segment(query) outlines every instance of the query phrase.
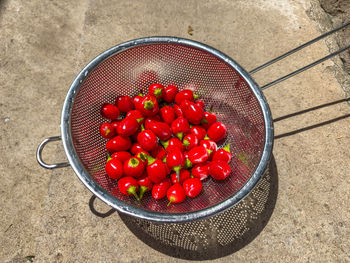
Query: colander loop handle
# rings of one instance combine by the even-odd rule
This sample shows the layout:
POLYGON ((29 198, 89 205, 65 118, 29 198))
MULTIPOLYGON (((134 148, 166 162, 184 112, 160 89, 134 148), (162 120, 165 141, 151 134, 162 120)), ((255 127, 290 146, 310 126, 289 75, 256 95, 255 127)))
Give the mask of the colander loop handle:
POLYGON ((53 169, 65 167, 70 166, 69 162, 60 163, 54 164, 48 164, 42 160, 42 152, 47 143, 61 140, 61 136, 53 136, 55 137, 50 137, 43 140, 40 144, 37 149, 36 156, 38 163, 43 167, 47 169, 53 169))
MULTIPOLYGON (((250 71, 249 73, 252 74, 261 70, 266 67, 267 67, 288 56, 310 45, 336 32, 340 30, 349 25, 350 25, 350 21, 341 26, 323 34, 297 47, 277 57, 250 71)), ((302 72, 316 65, 321 63, 326 60, 350 48, 350 45, 347 46, 336 51, 312 63, 284 76, 262 86, 259 88, 263 89, 267 88, 285 80, 302 72)))

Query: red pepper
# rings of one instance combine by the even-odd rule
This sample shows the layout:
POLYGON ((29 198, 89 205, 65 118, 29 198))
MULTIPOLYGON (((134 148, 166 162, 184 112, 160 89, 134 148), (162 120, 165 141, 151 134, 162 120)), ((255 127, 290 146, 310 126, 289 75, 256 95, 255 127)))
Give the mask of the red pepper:
POLYGON ((217 160, 221 160, 227 162, 228 164, 231 160, 232 159, 232 155, 230 151, 230 144, 229 142, 226 146, 220 149, 215 152, 212 159, 213 161, 217 160))
POLYGON ((137 157, 133 157, 126 161, 125 162, 123 166, 124 174, 127 176, 135 177, 136 178, 142 176, 144 172, 145 168, 143 162, 137 157))
POLYGON ((154 83, 152 84, 148 87, 149 93, 149 95, 152 95, 157 98, 155 99, 160 99, 162 97, 164 89, 164 86, 162 84, 156 83, 154 83))
POLYGON ((172 150, 173 149, 178 148, 182 151, 186 150, 181 140, 176 137, 172 137, 167 141, 161 141, 161 143, 164 147, 167 152, 172 150))
POLYGON ((209 173, 214 179, 219 180, 223 180, 227 178, 230 174, 231 173, 231 169, 230 165, 226 162, 221 160, 211 161, 209 168, 209 173))
POLYGON ((217 118, 215 114, 211 112, 204 112, 204 117, 202 121, 201 122, 202 126, 206 129, 208 129, 213 123, 217 122, 217 118))
POLYGON ((178 182, 182 184, 187 178, 190 178, 190 172, 186 169, 181 169, 179 175, 179 182, 178 180, 176 172, 170 174, 170 178, 172 183, 174 184, 178 182))
POLYGON ((138 143, 141 145, 144 150, 149 151, 153 150, 157 145, 158 144, 156 135, 150 130, 143 130, 138 134, 137 139, 138 143))
POLYGON ((226 126, 221 122, 216 122, 212 124, 207 131, 207 134, 209 138, 216 142, 218 142, 224 138, 226 136, 227 130, 226 126))
POLYGON ((163 121, 170 125, 175 119, 175 111, 173 107, 169 106, 165 106, 160 109, 160 115, 163 121))
POLYGON ((117 179, 116 180, 123 176, 123 165, 121 161, 117 159, 111 159, 106 163, 105 168, 105 170, 108 176, 113 179, 117 179))
POLYGON ((175 114, 177 118, 179 117, 183 117, 183 113, 181 107, 179 105, 175 104, 173 106, 175 114))
POLYGON ((145 128, 148 129, 149 129, 150 125, 151 122, 154 121, 161 121, 161 119, 159 115, 154 115, 156 116, 150 116, 145 119, 144 124, 145 128))
POLYGON ((173 85, 170 85, 164 89, 162 96, 163 100, 169 103, 173 102, 178 92, 178 88, 177 87, 173 85))
POLYGON ((144 116, 153 116, 157 114, 159 110, 159 108, 157 100, 154 96, 150 95, 146 95, 145 98, 144 96, 140 102, 141 103, 136 104, 136 109, 140 111, 144 116))
POLYGON ((169 201, 168 206, 172 203, 180 203, 184 201, 186 197, 186 195, 185 191, 180 183, 177 183, 173 185, 167 190, 167 197, 169 201))
POLYGON ((177 93, 177 95, 175 97, 175 103, 179 105, 180 105, 182 101, 186 100, 193 101, 198 98, 198 96, 194 94, 192 90, 186 89, 184 89, 177 93))
POLYGON ((134 104, 132 98, 128 96, 118 96, 116 99, 115 104, 121 112, 128 112, 132 110, 134 110, 134 104))
POLYGON ((180 179, 180 171, 184 165, 185 163, 185 159, 183 153, 177 148, 167 153, 166 162, 169 168, 176 172, 177 178, 179 182, 180 179))
POLYGON ((191 172, 193 176, 202 180, 206 179, 209 175, 209 166, 210 162, 203 162, 205 163, 196 164, 191 170, 191 172))
POLYGON ((117 129, 119 125, 120 121, 113 121, 112 120, 111 125, 114 131, 115 135, 119 134, 117 133, 117 129))
POLYGON ((136 142, 134 143, 133 143, 130 149, 130 152, 134 155, 141 150, 144 150, 141 145, 137 142, 136 142))
POLYGON ((117 106, 112 104, 105 103, 104 105, 103 103, 101 110, 101 114, 103 117, 108 119, 115 120, 119 117, 120 113, 120 112, 117 106))
POLYGON ((138 106, 136 105, 140 104, 143 98, 144 97, 143 92, 141 89, 140 92, 138 95, 134 96, 132 100, 133 100, 133 103, 136 109, 138 106))
POLYGON ((134 134, 138 129, 139 128, 139 124, 137 120, 132 116, 129 116, 120 121, 120 122, 117 128, 117 133, 120 135, 126 136, 130 136, 134 134))
POLYGON ((139 110, 132 110, 128 112, 127 113, 125 118, 132 116, 137 120, 139 124, 143 124, 145 120, 144 116, 142 114, 139 110))
POLYGON ((188 121, 184 118, 183 117, 179 117, 173 121, 171 125, 172 133, 181 140, 182 140, 184 136, 190 132, 190 129, 188 121))
POLYGON ((187 196, 193 198, 199 195, 202 189, 202 183, 200 179, 198 178, 187 178, 183 183, 183 187, 187 196))
POLYGON ((130 158, 131 158, 131 154, 129 152, 125 151, 120 151, 118 152, 114 152, 111 156, 111 158, 116 159, 117 159, 123 163, 130 158))
POLYGON ((148 161, 147 172, 148 175, 150 179, 153 183, 159 183, 166 178, 167 174, 167 171, 166 166, 160 159, 156 159, 150 156, 146 156, 148 161))
POLYGON ((200 124, 204 117, 204 111, 201 107, 190 101, 186 100, 185 100, 181 102, 180 106, 182 110, 184 116, 190 123, 195 124, 200 124))
POLYGON ((185 136, 183 140, 183 145, 185 146, 186 150, 189 150, 193 148, 194 147, 199 145, 199 141, 197 136, 193 134, 189 134, 185 136))
POLYGON ((167 190, 171 187, 171 182, 169 178, 165 178, 165 179, 160 182, 161 183, 154 184, 153 188, 152 189, 152 197, 157 200, 164 198, 167 194, 167 190))
POLYGON ((103 138, 105 138, 109 139, 115 136, 116 134, 114 128, 111 123, 102 123, 100 126, 100 133, 103 138))
POLYGON ((215 141, 208 139, 210 138, 206 136, 204 139, 199 142, 199 145, 203 146, 208 150, 210 150, 209 157, 209 159, 211 159, 213 155, 216 151, 217 149, 217 145, 215 141))
POLYGON ((193 148, 188 152, 188 154, 189 160, 193 163, 195 164, 202 163, 208 160, 210 151, 208 150, 203 146, 197 146, 193 148))
POLYGON ((147 175, 147 173, 144 173, 144 175, 137 179, 137 184, 138 182, 140 192, 139 193, 139 199, 141 200, 143 197, 144 193, 150 191, 152 189, 153 185, 153 184, 147 175))
POLYGON ((146 128, 150 130, 162 141, 168 140, 172 136, 172 132, 168 124, 164 122, 152 121, 150 121, 147 126, 149 126, 146 128))
POLYGON ((134 195, 137 200, 139 200, 139 198, 137 194, 137 192, 139 188, 139 186, 136 180, 132 177, 122 177, 118 182, 118 187, 121 193, 122 193, 125 195, 134 195))
POLYGON ((203 100, 199 99, 198 98, 195 102, 195 104, 203 109, 204 109, 205 106, 203 100))
POLYGON ((195 135, 197 136, 199 141, 205 138, 206 134, 206 130, 204 129, 205 128, 199 125, 195 125, 190 128, 190 132, 195 135))
POLYGON ((105 148, 111 153, 121 151, 127 151, 131 146, 131 141, 129 137, 118 135, 107 141, 105 148))

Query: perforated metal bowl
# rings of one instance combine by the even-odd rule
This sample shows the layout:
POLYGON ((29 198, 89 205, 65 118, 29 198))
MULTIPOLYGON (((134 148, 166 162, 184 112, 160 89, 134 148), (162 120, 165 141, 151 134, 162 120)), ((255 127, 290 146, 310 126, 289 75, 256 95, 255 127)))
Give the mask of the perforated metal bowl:
POLYGON ((111 48, 92 60, 79 74, 70 87, 63 106, 61 125, 61 134, 65 151, 70 164, 81 181, 99 198, 109 205, 121 212, 142 219, 159 222, 186 222, 214 215, 236 204, 253 189, 264 173, 271 157, 273 141, 273 126, 269 107, 261 91, 249 74, 232 59, 214 48, 191 40, 171 37, 149 37, 130 41, 111 48), (231 151, 234 157, 231 163, 232 175, 224 181, 207 180, 203 182, 203 191, 197 198, 187 198, 184 203, 168 206, 166 200, 155 200, 149 195, 145 195, 141 203, 137 203, 134 198, 122 195, 117 188, 117 182, 109 178, 104 170, 107 153, 105 146, 106 140, 99 135, 99 125, 105 121, 100 114, 101 105, 106 102, 113 103, 118 95, 136 95, 141 89, 145 89, 153 82, 158 82, 166 86, 174 83, 179 89, 190 89, 200 96, 208 110, 211 105, 219 120, 225 123, 228 129, 227 140, 221 144, 231 143, 231 151))

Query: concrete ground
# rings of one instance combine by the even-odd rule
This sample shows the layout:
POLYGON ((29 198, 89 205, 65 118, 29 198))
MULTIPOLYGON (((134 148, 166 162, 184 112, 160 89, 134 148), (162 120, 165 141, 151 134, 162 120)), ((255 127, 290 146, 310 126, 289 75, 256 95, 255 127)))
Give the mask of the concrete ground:
MULTIPOLYGON (((189 38, 208 44, 226 53, 248 70, 319 35, 327 18, 320 9, 316 1, 289 0, 215 1, 126 1, 88 0, 38 1, 1 0, 0 5, 0 128, 1 145, 0 162, 1 181, 0 188, 1 203, 0 208, 0 262, 116 262, 185 262, 184 256, 164 252, 164 245, 149 244, 117 212, 103 218, 92 213, 88 205, 91 195, 75 175, 71 167, 51 171, 41 168, 35 160, 35 150, 43 138, 60 134, 60 112, 68 89, 76 74, 93 58, 101 52, 119 43, 142 36, 167 35, 189 38), (188 35, 189 24, 194 34, 188 35)), ((276 169, 274 175, 278 180, 278 190, 272 204, 266 203, 270 213, 260 230, 247 241, 234 249, 215 254, 210 261, 218 262, 350 262, 350 117, 346 88, 340 86, 338 60, 325 62, 295 77, 264 91, 275 120, 275 136, 274 155, 276 169)), ((282 62, 253 76, 261 85, 329 53, 326 43, 322 41, 282 62)), ((44 152, 47 161, 55 162, 65 160, 62 146, 58 143, 48 146, 44 152)), ((107 212, 110 208, 96 199, 96 210, 107 212)), ((196 258, 209 261, 209 257, 196 258)))

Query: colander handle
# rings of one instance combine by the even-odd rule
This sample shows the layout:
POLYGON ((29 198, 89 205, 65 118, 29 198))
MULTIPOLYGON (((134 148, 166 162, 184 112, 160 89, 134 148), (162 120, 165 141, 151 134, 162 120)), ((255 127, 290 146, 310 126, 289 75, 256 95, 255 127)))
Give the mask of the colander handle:
POLYGON ((61 136, 53 136, 55 137, 50 137, 43 140, 40 144, 37 149, 36 156, 38 163, 43 167, 47 169, 53 169, 65 167, 70 166, 69 162, 53 164, 48 164, 43 161, 42 156, 42 152, 47 143, 54 141, 58 141, 61 140, 61 136))
MULTIPOLYGON (((322 39, 349 25, 350 25, 350 21, 341 26, 323 34, 297 47, 277 57, 250 71, 249 73, 252 74, 259 71, 264 68, 269 66, 286 57, 322 39)), ((314 62, 295 71, 264 85, 259 88, 264 89, 274 85, 285 80, 298 74, 334 56, 350 48, 350 45, 347 46, 336 51, 314 62)))

